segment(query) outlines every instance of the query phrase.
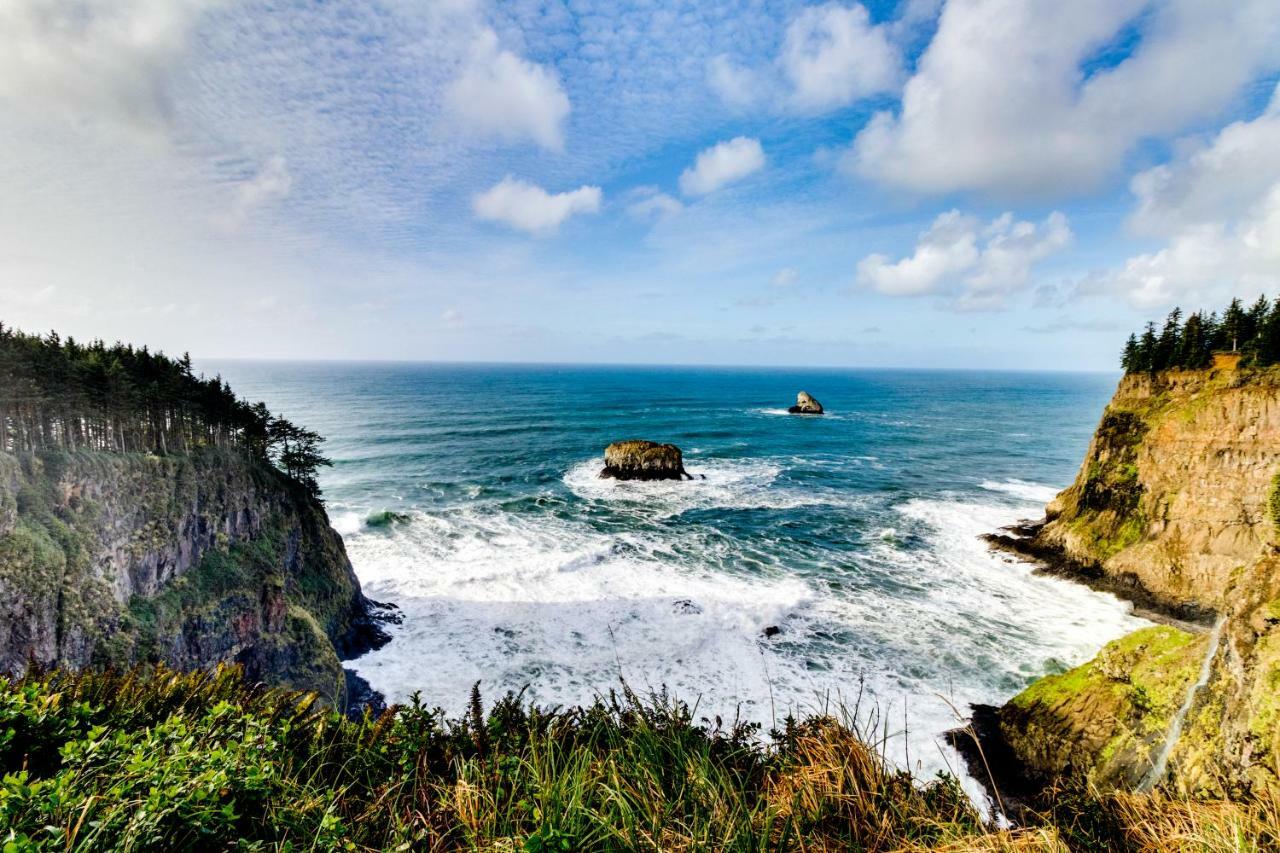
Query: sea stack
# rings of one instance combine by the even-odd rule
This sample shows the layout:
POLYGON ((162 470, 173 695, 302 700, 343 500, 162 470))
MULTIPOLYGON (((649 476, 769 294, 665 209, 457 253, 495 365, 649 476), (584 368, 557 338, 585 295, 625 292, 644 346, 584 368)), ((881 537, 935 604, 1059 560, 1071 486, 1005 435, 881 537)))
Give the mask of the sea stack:
POLYGON ((681 449, 672 444, 663 444, 642 440, 625 440, 612 443, 605 450, 605 466, 599 476, 603 478, 615 478, 621 480, 667 480, 694 479, 684 469, 681 449))
POLYGON ((822 405, 806 391, 800 391, 797 395, 797 399, 796 404, 790 407, 787 411, 792 414, 807 414, 820 415, 824 413, 822 405))

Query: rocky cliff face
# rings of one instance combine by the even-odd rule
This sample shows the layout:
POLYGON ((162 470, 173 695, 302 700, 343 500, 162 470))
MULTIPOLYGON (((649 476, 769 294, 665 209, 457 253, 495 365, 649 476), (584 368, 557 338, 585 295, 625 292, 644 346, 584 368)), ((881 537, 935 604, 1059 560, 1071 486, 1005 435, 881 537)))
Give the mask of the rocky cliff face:
POLYGON ((1197 371, 1125 376, 1105 412, 1075 483, 1048 507, 1048 522, 1037 538, 1042 547, 1057 548, 1076 562, 1097 565, 1110 577, 1130 577, 1170 604, 1198 604, 1218 611, 1241 581, 1241 573, 1273 545, 1275 525, 1270 512, 1270 498, 1280 461, 1280 376, 1272 371, 1254 373, 1197 371))
POLYGON ((250 677, 317 692, 334 701, 343 696, 344 682, 339 656, 370 640, 368 608, 339 537, 330 527, 322 505, 280 474, 232 450, 207 449, 175 456, 88 452, 0 453, 0 671, 14 673, 28 665, 80 667, 162 661, 181 669, 228 661, 243 663, 250 677))
POLYGON ((1163 627, 1159 638, 1126 638, 1080 669, 1038 682, 1001 710, 1001 728, 1030 769, 1048 775, 1072 769, 1107 785, 1131 786, 1148 777, 1163 747, 1169 746, 1167 772, 1149 780, 1188 793, 1230 794, 1243 788, 1280 785, 1280 559, 1276 547, 1280 500, 1280 372, 1270 371, 1205 371, 1126 376, 1105 411, 1076 481, 1049 505, 1045 524, 999 542, 1170 615, 1197 618, 1203 629, 1163 627), (1219 631, 1204 630, 1217 619, 1219 631))

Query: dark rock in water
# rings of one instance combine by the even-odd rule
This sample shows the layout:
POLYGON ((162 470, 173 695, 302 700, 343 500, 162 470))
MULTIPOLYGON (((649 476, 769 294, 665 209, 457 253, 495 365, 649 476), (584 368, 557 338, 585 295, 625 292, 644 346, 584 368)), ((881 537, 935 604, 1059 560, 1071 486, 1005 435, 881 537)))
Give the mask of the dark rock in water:
POLYGON ((797 403, 789 408, 788 412, 794 414, 823 414, 824 410, 821 404, 807 392, 801 390, 797 395, 797 403))
POLYGON ((669 480, 694 479, 683 466, 681 449, 672 444, 662 444, 641 440, 625 440, 610 444, 605 451, 605 466, 600 475, 603 478, 615 478, 621 480, 669 480))
POLYGON ((674 601, 673 606, 673 612, 687 614, 699 614, 703 612, 701 606, 688 599, 683 599, 674 601))
POLYGON ((396 605, 374 601, 366 598, 359 604, 359 613, 350 619, 348 630, 334 640, 334 646, 340 660, 350 660, 386 645, 392 639, 383 626, 390 624, 400 624, 403 620, 403 615, 396 605))
POLYGON ((350 669, 344 668, 345 690, 342 699, 342 710, 350 719, 359 720, 366 711, 377 717, 386 711, 387 707, 384 696, 372 688, 369 682, 350 669))
POLYGON ((781 634, 782 630, 780 627, 775 625, 776 626, 769 626, 764 629, 763 633, 766 638, 771 638, 781 634))
POLYGON ((1038 812, 1050 804, 1044 798, 1048 781, 1033 774, 1016 755, 1000 729, 1000 709, 991 705, 975 704, 970 706, 972 715, 968 724, 945 733, 944 739, 959 752, 973 778, 983 785, 995 808, 1016 824, 1025 825, 1035 820, 1038 812))

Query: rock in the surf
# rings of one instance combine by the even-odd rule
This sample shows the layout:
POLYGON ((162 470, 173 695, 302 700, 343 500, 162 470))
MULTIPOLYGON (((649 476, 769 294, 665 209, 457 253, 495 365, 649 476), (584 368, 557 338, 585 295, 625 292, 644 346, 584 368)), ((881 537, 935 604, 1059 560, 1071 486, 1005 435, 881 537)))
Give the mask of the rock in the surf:
POLYGON ((621 480, 667 480, 694 479, 686 471, 683 465, 681 449, 672 444, 663 444, 642 440, 625 440, 610 444, 605 451, 605 466, 599 475, 603 478, 615 478, 621 480))
POLYGON ((824 409, 820 403, 806 391, 800 391, 797 395, 797 399, 796 404, 790 407, 787 411, 792 414, 815 414, 819 415, 824 413, 824 409))

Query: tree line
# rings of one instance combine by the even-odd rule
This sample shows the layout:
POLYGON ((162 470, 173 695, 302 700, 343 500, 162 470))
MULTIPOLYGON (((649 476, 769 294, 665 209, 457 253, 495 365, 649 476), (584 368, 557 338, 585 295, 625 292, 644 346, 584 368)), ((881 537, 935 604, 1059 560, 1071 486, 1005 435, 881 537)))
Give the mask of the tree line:
POLYGON ((1240 354, 1242 364, 1260 366, 1280 363, 1280 298, 1273 302, 1261 295, 1247 310, 1239 299, 1234 299, 1223 314, 1196 312, 1183 319, 1183 311, 1175 306, 1160 329, 1150 321, 1141 335, 1131 334, 1123 349, 1121 363, 1126 373, 1155 372, 1170 369, 1201 369, 1211 365, 1214 352, 1235 352, 1240 354))
POLYGON ((251 404, 238 398, 220 376, 209 378, 194 373, 189 354, 179 359, 118 342, 109 346, 100 339, 84 344, 51 332, 45 336, 21 332, 0 324, 0 450, 11 452, 87 449, 120 452, 178 453, 204 446, 240 448, 303 485, 312 495, 318 495, 317 469, 332 463, 319 452, 323 437, 272 414, 264 403, 251 404))

